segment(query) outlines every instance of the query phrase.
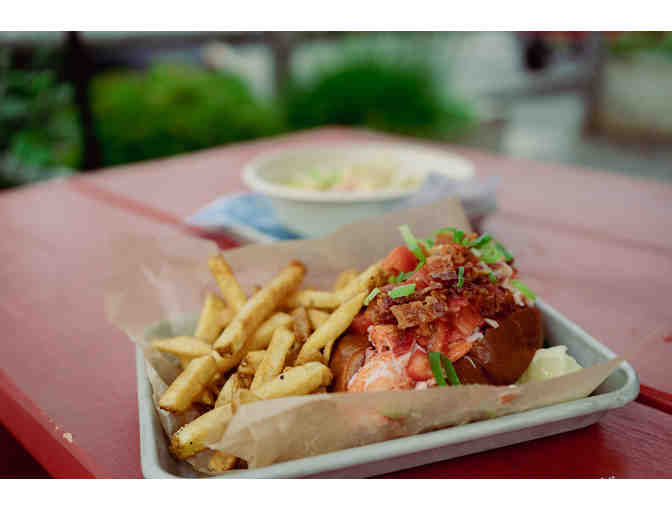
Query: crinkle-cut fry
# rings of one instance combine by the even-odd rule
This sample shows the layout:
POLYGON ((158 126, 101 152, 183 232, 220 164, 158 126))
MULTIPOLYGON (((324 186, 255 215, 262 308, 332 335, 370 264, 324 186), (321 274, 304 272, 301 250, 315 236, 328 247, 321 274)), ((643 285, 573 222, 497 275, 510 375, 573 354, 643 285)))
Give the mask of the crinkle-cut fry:
POLYGON ((240 377, 238 373, 233 373, 228 379, 222 388, 219 394, 215 403, 215 407, 220 407, 233 402, 236 391, 241 388, 240 377))
POLYGON ((233 312, 226 305, 225 301, 212 292, 208 292, 205 299, 194 335, 211 345, 217 338, 223 329, 231 320, 233 316, 233 312))
POLYGON ((313 329, 314 330, 320 327, 329 317, 331 314, 322 310, 310 308, 307 312, 309 318, 313 329))
POLYGON ((211 457, 208 464, 208 469, 214 472, 224 472, 234 468, 237 461, 237 457, 225 453, 220 451, 215 451, 211 457))
POLYGON ((347 285, 353 280, 357 277, 358 273, 356 269, 352 268, 351 269, 347 269, 341 272, 336 279, 333 287, 333 291, 339 291, 347 285))
POLYGON ((208 383, 211 381, 217 370, 216 362, 212 355, 207 355, 192 360, 187 366, 184 371, 179 374, 166 390, 159 400, 159 404, 162 409, 175 412, 183 412, 190 406, 203 391, 208 383))
POLYGON ((295 340, 295 335, 286 328, 282 327, 276 330, 261 362, 257 369, 250 388, 253 391, 280 373, 284 367, 287 355, 291 347, 295 340))
POLYGON ((303 365, 294 367, 287 370, 277 376, 257 389, 254 393, 264 400, 296 395, 304 395, 309 394, 321 386, 328 386, 333 378, 332 373, 328 367, 321 363, 317 362, 310 362, 303 365))
POLYGON ((256 373, 266 354, 266 350, 257 350, 255 351, 249 351, 243 359, 238 366, 238 373, 252 375, 256 373))
POLYGON ((292 328, 297 341, 303 343, 311 335, 311 325, 305 307, 298 307, 291 312, 293 322, 292 324, 292 328))
POLYGON ((282 270, 273 280, 266 285, 246 303, 234 318, 231 323, 222 333, 213 346, 218 350, 229 349, 234 356, 239 353, 249 344, 254 332, 263 321, 267 319, 284 300, 295 291, 303 279, 306 270, 304 265, 297 261, 293 261, 282 270))
POLYGON ((296 292, 287 299, 285 306, 291 309, 299 307, 327 309, 331 310, 335 308, 340 304, 340 299, 337 293, 333 292, 308 289, 304 289, 296 292))
POLYGON ((190 359, 207 355, 212 351, 212 346, 198 337, 180 336, 178 337, 153 340, 151 346, 160 351, 177 356, 178 358, 182 357, 190 359))
POLYGON ((205 449, 207 444, 218 440, 225 431, 233 416, 233 410, 231 404, 214 408, 177 430, 171 438, 170 450, 180 459, 185 459, 205 449))
POLYGON ((331 314, 327 321, 314 332, 307 340, 304 344, 296 360, 296 365, 301 365, 313 356, 333 340, 341 335, 349 326, 354 318, 360 310, 367 293, 361 292, 345 302, 331 314))
POLYGON ((211 271, 216 280, 222 294, 225 300, 236 314, 242 309, 246 302, 247 298, 230 267, 222 255, 216 255, 209 258, 208 264, 211 271))
POLYGON ((372 289, 381 285, 385 284, 384 272, 381 261, 369 266, 369 267, 344 287, 335 293, 339 297, 339 302, 343 303, 354 296, 362 292, 366 292, 367 295, 372 289))
POLYGON ((254 333, 250 342, 249 349, 250 351, 266 349, 271 341, 274 331, 280 327, 289 327, 293 319, 289 314, 282 312, 277 312, 262 323, 254 333))

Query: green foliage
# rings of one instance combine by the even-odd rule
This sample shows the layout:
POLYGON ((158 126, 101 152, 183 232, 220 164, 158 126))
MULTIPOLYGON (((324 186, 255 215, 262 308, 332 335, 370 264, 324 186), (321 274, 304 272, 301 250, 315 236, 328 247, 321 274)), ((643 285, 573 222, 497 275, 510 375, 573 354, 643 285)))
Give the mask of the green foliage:
POLYGON ((367 57, 358 57, 345 62, 342 66, 323 72, 308 84, 293 84, 289 89, 286 102, 288 122, 294 128, 306 128, 326 124, 359 125, 387 131, 419 136, 440 136, 465 129, 473 122, 473 115, 468 105, 457 101, 444 101, 435 84, 429 67, 421 62, 403 61, 396 62, 386 59, 367 57))
POLYGON ((626 56, 644 52, 649 52, 656 53, 672 57, 672 32, 624 32, 615 37, 611 42, 610 47, 612 54, 619 56, 626 56))
POLYGON ((67 84, 57 82, 53 72, 46 70, 19 70, 10 68, 8 54, 0 55, 0 188, 22 184, 49 177, 70 173, 80 164, 81 150, 81 137, 78 123, 72 100, 72 88, 67 84))
POLYGON ((123 72, 103 74, 94 80, 92 92, 93 111, 104 164, 110 165, 172 155, 222 144, 265 136, 280 132, 283 127, 279 113, 269 106, 261 104, 254 98, 245 82, 234 75, 211 72, 186 65, 160 64, 143 73, 123 72))

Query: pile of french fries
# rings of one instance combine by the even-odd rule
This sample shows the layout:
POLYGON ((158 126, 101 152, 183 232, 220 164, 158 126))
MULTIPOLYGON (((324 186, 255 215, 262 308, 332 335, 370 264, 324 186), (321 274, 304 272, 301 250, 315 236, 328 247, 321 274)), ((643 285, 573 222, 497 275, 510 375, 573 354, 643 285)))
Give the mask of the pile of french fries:
MULTIPOLYGON (((379 262, 360 273, 351 268, 339 274, 331 291, 298 290, 307 270, 301 262, 293 261, 263 287, 259 288, 248 298, 222 255, 209 258, 208 265, 222 294, 207 293, 194 335, 153 340, 152 347, 177 359, 183 369, 160 398, 159 404, 162 409, 175 413, 196 409, 203 411, 197 418, 183 426, 172 435, 170 449, 177 458, 184 459, 206 449, 206 444, 220 438, 240 405, 261 400, 325 392, 332 380, 329 363, 333 346, 360 310, 366 297, 373 288, 383 284, 383 270, 379 262)), ((208 462, 210 471, 220 472, 245 465, 233 456, 215 451, 208 462)))

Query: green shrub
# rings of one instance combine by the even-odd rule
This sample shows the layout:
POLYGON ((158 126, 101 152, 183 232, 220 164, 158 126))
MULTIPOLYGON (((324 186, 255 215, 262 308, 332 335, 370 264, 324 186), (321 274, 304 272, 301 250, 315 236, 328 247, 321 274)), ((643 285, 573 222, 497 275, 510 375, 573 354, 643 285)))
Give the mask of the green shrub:
POLYGON ((396 62, 384 58, 360 57, 348 61, 341 66, 321 73, 307 84, 291 84, 287 95, 286 104, 288 122, 294 128, 305 128, 327 124, 358 125, 399 133, 420 136, 440 136, 465 129, 472 124, 473 116, 469 105, 456 101, 444 101, 435 84, 429 66, 421 63, 404 60, 396 62))
POLYGON ((58 82, 53 71, 45 70, 22 70, 11 68, 8 53, 3 53, 0 57, 0 188, 23 184, 58 175, 72 173, 81 163, 82 146, 80 129, 73 101, 73 92, 70 85, 58 82))
POLYGON ((93 83, 92 92, 93 111, 104 164, 110 165, 172 155, 227 143, 255 138, 280 132, 283 128, 279 112, 255 99, 244 81, 233 75, 206 71, 189 65, 160 64, 145 72, 125 72, 107 73, 96 78, 93 83))

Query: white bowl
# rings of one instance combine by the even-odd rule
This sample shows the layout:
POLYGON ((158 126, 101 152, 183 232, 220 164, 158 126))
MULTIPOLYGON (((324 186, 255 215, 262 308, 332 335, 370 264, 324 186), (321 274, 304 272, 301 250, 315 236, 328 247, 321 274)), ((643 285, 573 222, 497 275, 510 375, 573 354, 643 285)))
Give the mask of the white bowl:
POLYGON ((255 159, 244 168, 243 181, 254 191, 268 197, 279 220, 292 230, 307 237, 321 236, 364 217, 383 213, 400 206, 421 189, 422 185, 408 189, 388 189, 372 191, 319 191, 295 188, 283 184, 293 173, 316 166, 333 168, 346 167, 352 165, 386 165, 395 168, 404 175, 417 177, 421 180, 431 173, 437 173, 458 181, 470 180, 474 175, 473 165, 467 160, 449 152, 398 144, 349 144, 290 149, 269 153, 255 159))

